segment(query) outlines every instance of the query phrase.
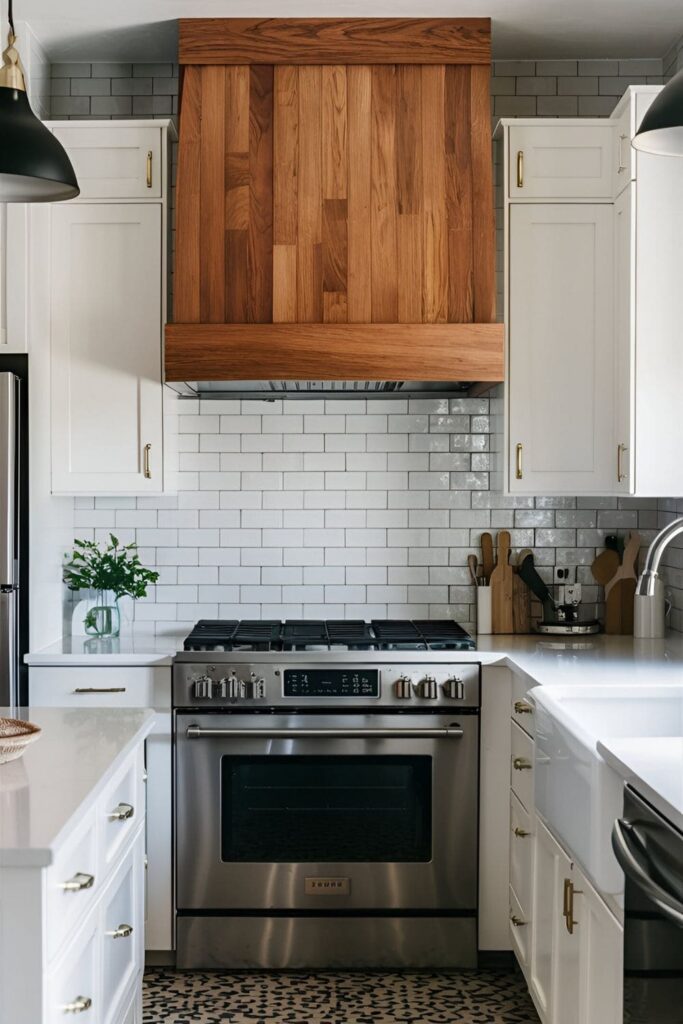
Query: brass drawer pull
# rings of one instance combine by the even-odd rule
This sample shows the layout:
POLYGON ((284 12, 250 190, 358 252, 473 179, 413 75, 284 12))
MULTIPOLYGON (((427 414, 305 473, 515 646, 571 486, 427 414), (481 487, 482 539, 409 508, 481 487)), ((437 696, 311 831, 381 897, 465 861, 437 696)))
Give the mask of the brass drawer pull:
POLYGON ((123 821, 132 818, 134 814, 134 807, 128 803, 120 802, 114 810, 109 815, 110 820, 123 821))
POLYGON ((513 761, 513 768, 518 771, 531 770, 533 766, 532 762, 525 758, 520 757, 516 757, 513 761))
POLYGON ((517 151, 517 163, 516 167, 517 175, 517 188, 523 188, 524 180, 524 155, 522 150, 517 151))
POLYGON ((78 995, 71 1003, 63 1005, 61 1009, 65 1013, 70 1013, 74 1014, 84 1012, 88 1010, 92 1007, 92 998, 78 995))
POLYGON ((120 924, 116 929, 104 932, 106 935, 115 939, 129 937, 133 932, 133 927, 128 924, 120 924))
POLYGON ((563 898, 563 914, 567 931, 570 935, 574 933, 574 928, 578 922, 574 917, 574 896, 583 894, 581 890, 576 890, 571 879, 564 879, 563 898))
POLYGON ((619 483, 626 479, 627 474, 622 469, 622 457, 624 453, 628 451, 628 448, 625 444, 621 443, 617 445, 617 479, 619 483))
POLYGON ((531 834, 531 832, 517 826, 513 828, 513 834, 518 838, 522 838, 529 837, 531 834))
POLYGON ((95 881, 95 875, 79 872, 66 882, 61 883, 61 888, 68 892, 77 892, 92 888, 95 881))
POLYGON ((100 688, 96 687, 78 687, 72 691, 73 695, 95 693, 122 693, 126 692, 126 687, 104 687, 100 688))
POLYGON ((152 476, 150 460, 150 456, 152 445, 148 443, 144 446, 143 457, 143 472, 145 479, 151 479, 152 476))
POLYGON ((521 480, 523 477, 523 445, 519 442, 516 446, 516 465, 515 476, 517 480, 521 480))
POLYGON ((519 700, 514 702, 514 712, 517 714, 533 714, 533 708, 527 701, 523 700, 519 700))
POLYGON ((147 154, 146 163, 146 182, 147 188, 152 188, 152 169, 153 153, 150 149, 147 154))
POLYGON ((514 927, 519 927, 524 926, 528 923, 511 912, 510 917, 510 921, 514 927))

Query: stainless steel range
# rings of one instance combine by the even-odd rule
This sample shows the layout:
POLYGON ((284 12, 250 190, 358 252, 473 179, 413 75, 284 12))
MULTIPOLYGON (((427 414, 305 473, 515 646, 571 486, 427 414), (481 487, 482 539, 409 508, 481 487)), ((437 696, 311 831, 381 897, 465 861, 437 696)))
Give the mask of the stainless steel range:
POLYGON ((454 623, 423 622, 313 622, 199 623, 174 661, 173 682, 176 784, 175 816, 177 963, 182 968, 466 967, 476 965, 480 665, 458 661, 458 651, 474 647, 471 638, 454 623))

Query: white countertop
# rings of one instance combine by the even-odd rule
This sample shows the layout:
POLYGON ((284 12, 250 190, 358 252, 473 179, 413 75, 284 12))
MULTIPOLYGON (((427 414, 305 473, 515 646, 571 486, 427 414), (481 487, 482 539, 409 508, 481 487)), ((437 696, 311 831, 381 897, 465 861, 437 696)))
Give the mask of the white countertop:
MULTIPOLYGON (((0 866, 42 866, 52 862, 54 852, 73 820, 82 816, 96 800, 114 771, 154 727, 154 713, 146 709, 75 709, 30 707, 21 710, 17 716, 42 727, 42 735, 28 747, 20 759, 0 765, 0 866)), ((0 715, 9 715, 7 709, 0 709, 0 715)))
POLYGON ((597 749, 606 762, 612 767, 667 819, 683 832, 683 738, 660 738, 653 739, 626 738, 608 739, 598 742, 597 749))
POLYGON ((52 644, 26 655, 25 663, 32 666, 100 666, 113 665, 146 666, 171 665, 172 657, 182 648, 185 634, 161 636, 145 633, 129 633, 116 638, 100 640, 84 636, 67 636, 52 644))

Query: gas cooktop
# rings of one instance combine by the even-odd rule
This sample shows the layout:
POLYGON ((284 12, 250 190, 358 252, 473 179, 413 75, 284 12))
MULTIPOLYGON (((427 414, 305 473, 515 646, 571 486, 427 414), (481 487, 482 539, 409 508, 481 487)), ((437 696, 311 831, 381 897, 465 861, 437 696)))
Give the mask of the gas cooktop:
POLYGON ((351 651, 451 651, 476 649, 474 640, 461 626, 450 620, 374 620, 370 622, 356 620, 200 620, 184 642, 184 651, 351 651))

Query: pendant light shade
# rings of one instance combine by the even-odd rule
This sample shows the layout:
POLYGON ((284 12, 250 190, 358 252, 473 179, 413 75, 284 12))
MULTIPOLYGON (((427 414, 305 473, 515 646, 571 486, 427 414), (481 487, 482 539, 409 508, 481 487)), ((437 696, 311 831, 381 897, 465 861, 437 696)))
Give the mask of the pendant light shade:
POLYGON ((74 170, 66 152, 58 140, 32 112, 26 92, 23 68, 15 44, 16 39, 12 14, 12 0, 9 1, 9 22, 10 28, 7 47, 3 54, 3 63, 0 69, 0 202, 51 202, 75 198, 80 192, 74 170))
POLYGON ((645 114, 638 131, 632 141, 633 147, 641 151, 662 155, 679 156, 683 155, 683 70, 678 72, 655 98, 645 114))

